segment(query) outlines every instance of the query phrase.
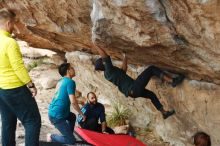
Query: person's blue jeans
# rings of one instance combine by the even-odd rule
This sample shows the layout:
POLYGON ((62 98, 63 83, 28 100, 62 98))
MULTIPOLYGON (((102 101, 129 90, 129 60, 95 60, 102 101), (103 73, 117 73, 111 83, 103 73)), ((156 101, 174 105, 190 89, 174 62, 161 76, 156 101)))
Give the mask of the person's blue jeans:
POLYGON ((64 144, 75 144, 76 140, 73 133, 75 124, 76 117, 75 114, 71 113, 70 113, 68 117, 65 119, 57 119, 53 117, 49 116, 49 119, 53 125, 54 125, 56 129, 57 128, 62 135, 54 134, 51 135, 52 142, 58 142, 64 144))
POLYGON ((20 120, 25 129, 25 146, 39 146, 39 138, 41 123, 41 119, 38 107, 36 102, 28 88, 25 86, 24 86, 12 89, 0 89, 0 110, 2 122, 2 146, 16 146, 15 137, 16 126, 17 122, 17 118, 20 120))

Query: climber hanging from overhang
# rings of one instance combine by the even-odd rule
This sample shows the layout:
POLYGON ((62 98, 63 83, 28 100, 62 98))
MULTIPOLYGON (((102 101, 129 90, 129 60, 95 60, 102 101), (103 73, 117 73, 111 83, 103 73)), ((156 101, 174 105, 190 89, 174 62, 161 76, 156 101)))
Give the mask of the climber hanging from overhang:
POLYGON ((164 110, 163 106, 160 102, 155 93, 147 89, 145 89, 145 87, 153 76, 156 76, 161 79, 169 83, 174 87, 175 87, 183 81, 184 77, 184 75, 179 74, 175 77, 174 78, 172 77, 168 74, 163 71, 159 68, 155 66, 150 66, 146 69, 138 76, 136 80, 132 79, 131 77, 126 74, 127 68, 127 59, 125 53, 124 56, 123 63, 121 68, 116 67, 112 64, 110 56, 105 52, 105 50, 98 46, 94 45, 94 47, 99 53, 101 57, 101 58, 97 59, 95 63, 95 70, 98 71, 104 71, 104 75, 107 80, 111 82, 118 87, 118 88, 126 97, 131 96, 129 97, 135 98, 142 97, 150 99, 153 104, 157 109, 159 111, 162 113, 164 119, 165 119, 174 114, 175 114, 175 110, 169 110, 171 111, 164 110))

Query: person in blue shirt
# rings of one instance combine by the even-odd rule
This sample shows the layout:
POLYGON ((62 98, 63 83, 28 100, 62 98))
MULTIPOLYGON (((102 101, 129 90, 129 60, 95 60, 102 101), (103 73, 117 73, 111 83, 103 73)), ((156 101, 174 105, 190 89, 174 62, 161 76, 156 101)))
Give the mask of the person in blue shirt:
POLYGON ((86 116, 86 120, 84 121, 83 122, 83 118, 80 114, 79 116, 78 114, 77 121, 81 127, 81 128, 98 132, 113 134, 114 134, 114 132, 111 128, 107 127, 106 119, 105 114, 105 109, 102 103, 97 102, 97 98, 94 92, 89 92, 87 95, 87 102, 81 109, 81 110, 84 114, 86 116), (102 124, 99 124, 99 120, 100 122, 102 124))
POLYGON ((164 109, 158 98, 155 93, 145 88, 152 77, 155 76, 169 83, 174 87, 175 87, 183 81, 184 77, 184 75, 180 75, 180 74, 173 78, 167 74, 159 68, 155 66, 150 66, 143 71, 135 80, 126 74, 127 70, 127 59, 125 55, 124 57, 122 67, 120 68, 117 67, 112 64, 110 56, 105 52, 105 50, 98 46, 94 45, 94 47, 99 53, 101 57, 101 58, 97 59, 95 63, 95 70, 98 71, 104 71, 104 76, 107 80, 111 82, 118 87, 119 90, 127 97, 129 96, 133 98, 143 97, 151 100, 151 101, 156 108, 157 110, 161 112, 164 119, 165 119, 175 114, 175 110, 172 110, 168 111, 164 109))
POLYGON ((75 123, 76 118, 75 114, 71 113, 70 110, 70 104, 72 104, 74 109, 82 116, 82 121, 84 121, 86 117, 85 116, 81 111, 75 96, 75 92, 76 86, 75 82, 71 79, 75 76, 75 72, 73 67, 68 63, 64 63, 59 66, 59 73, 62 77, 62 78, 58 83, 56 87, 55 95, 54 95, 52 100, 49 106, 49 110, 48 113, 49 119, 53 125, 57 128, 62 135, 54 134, 50 134, 50 132, 47 136, 47 141, 58 142, 64 144, 73 144, 77 141, 76 140, 73 134, 75 123))

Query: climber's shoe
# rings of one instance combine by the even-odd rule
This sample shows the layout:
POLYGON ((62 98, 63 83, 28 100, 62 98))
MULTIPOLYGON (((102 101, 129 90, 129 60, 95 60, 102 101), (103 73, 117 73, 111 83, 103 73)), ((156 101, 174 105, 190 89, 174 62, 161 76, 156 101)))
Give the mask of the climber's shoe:
POLYGON ((163 115, 163 119, 166 119, 171 116, 175 114, 175 110, 170 110, 172 111, 166 111, 166 112, 161 115, 163 115))
POLYGON ((171 82, 172 87, 175 87, 183 81, 185 77, 184 75, 178 75, 177 77, 173 78, 172 84, 171 82))

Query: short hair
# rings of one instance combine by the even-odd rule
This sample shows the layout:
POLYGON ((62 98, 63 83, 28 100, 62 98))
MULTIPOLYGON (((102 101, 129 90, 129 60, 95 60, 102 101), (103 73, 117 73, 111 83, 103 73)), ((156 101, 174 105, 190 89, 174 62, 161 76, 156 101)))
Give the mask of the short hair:
POLYGON ((12 20, 13 19, 17 16, 16 15, 12 10, 4 8, 3 8, 1 9, 0 10, 0 21, 12 20))
POLYGON ((89 96, 89 94, 92 94, 96 96, 96 94, 95 93, 91 91, 92 92, 87 93, 87 100, 89 96))
POLYGON ((209 135, 204 132, 198 132, 193 136, 194 140, 194 145, 197 146, 211 146, 211 140, 209 135))
POLYGON ((105 67, 103 63, 102 58, 98 58, 95 62, 95 70, 101 71, 105 71, 105 67))
POLYGON ((60 65, 58 69, 59 73, 62 77, 66 75, 67 73, 67 71, 70 67, 70 63, 64 63, 60 65))

